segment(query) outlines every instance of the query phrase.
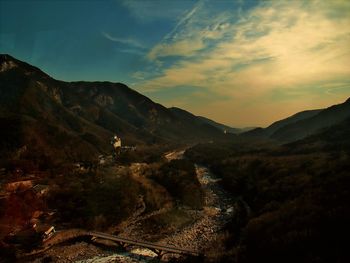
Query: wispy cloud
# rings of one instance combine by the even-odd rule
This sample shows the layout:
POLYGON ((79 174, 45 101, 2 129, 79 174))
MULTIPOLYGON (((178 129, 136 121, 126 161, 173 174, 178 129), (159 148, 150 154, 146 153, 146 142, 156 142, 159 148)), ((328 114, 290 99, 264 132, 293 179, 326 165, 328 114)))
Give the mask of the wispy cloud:
MULTIPOLYGON (((247 114, 252 113, 243 106, 255 102, 255 109, 266 107, 262 112, 269 114, 275 112, 274 117, 261 118, 260 124, 266 124, 267 120, 277 117, 276 112, 281 105, 275 101, 271 101, 271 94, 277 90, 282 94, 293 89, 304 95, 290 97, 289 111, 312 105, 319 107, 315 102, 329 104, 333 101, 338 101, 345 96, 336 92, 331 92, 332 84, 327 88, 328 94, 332 94, 332 98, 324 96, 321 85, 311 93, 306 89, 313 85, 337 82, 341 80, 347 82, 350 78, 350 1, 269 1, 263 2, 255 8, 244 13, 238 8, 236 13, 223 11, 217 12, 208 19, 203 18, 212 11, 204 4, 195 6, 184 21, 176 26, 169 36, 153 48, 148 55, 149 59, 156 61, 171 56, 180 56, 170 66, 162 67, 162 75, 140 81, 138 85, 140 89, 153 90, 164 89, 179 86, 191 86, 202 87, 231 98, 230 102, 213 101, 212 106, 218 106, 237 114, 245 110, 247 114)), ((228 123, 232 115, 225 114, 220 120, 228 123)), ((350 94, 350 86, 342 88, 350 94)), ((203 105, 203 111, 209 107, 203 105)))
POLYGON ((224 13, 213 17, 212 10, 207 10, 205 3, 208 2, 203 0, 197 2, 193 7, 182 16, 172 30, 157 44, 149 52, 147 57, 151 60, 156 60, 163 57, 172 56, 180 56, 187 57, 195 55, 201 50, 209 44, 204 42, 211 39, 218 39, 222 37, 225 31, 229 26, 226 20, 231 17, 224 13))
POLYGON ((183 14, 184 11, 191 7, 195 2, 191 0, 182 1, 150 0, 121 0, 122 5, 128 9, 131 15, 143 22, 152 22, 156 21, 160 19, 165 19, 176 20, 179 16, 183 14))
POLYGON ((145 49, 146 47, 142 43, 135 39, 131 38, 124 38, 112 36, 109 34, 105 32, 102 32, 102 35, 109 40, 115 42, 129 46, 135 47, 136 48, 145 49))

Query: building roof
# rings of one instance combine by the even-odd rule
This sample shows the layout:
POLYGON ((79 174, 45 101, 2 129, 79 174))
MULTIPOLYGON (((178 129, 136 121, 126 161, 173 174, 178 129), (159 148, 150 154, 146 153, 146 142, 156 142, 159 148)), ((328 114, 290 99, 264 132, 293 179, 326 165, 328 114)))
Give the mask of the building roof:
POLYGON ((38 184, 34 186, 33 187, 32 189, 36 192, 38 193, 48 190, 49 186, 48 185, 44 185, 38 184))

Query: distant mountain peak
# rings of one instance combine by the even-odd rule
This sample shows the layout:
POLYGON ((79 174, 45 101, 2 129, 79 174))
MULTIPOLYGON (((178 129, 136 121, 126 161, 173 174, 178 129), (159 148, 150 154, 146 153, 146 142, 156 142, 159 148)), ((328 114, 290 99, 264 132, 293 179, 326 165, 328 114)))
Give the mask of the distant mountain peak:
POLYGON ((339 124, 347 118, 350 118, 350 97, 343 103, 338 104, 322 109, 308 110, 297 113, 289 117, 275 122, 266 128, 260 128, 244 133, 243 136, 253 137, 268 138, 283 142, 289 142, 301 139, 313 134, 315 134, 326 128, 339 124))
POLYGON ((14 60, 14 58, 8 54, 0 54, 0 61, 7 60, 14 60))
POLYGON ((10 70, 10 69, 18 67, 18 65, 12 57, 6 54, 0 54, 0 72, 4 72, 10 70))
POLYGON ((0 54, 0 73, 3 72, 15 69, 17 70, 17 69, 23 73, 28 76, 31 75, 36 74, 42 78, 46 78, 44 79, 50 78, 50 76, 38 68, 34 66, 23 61, 17 59, 7 54, 0 54))

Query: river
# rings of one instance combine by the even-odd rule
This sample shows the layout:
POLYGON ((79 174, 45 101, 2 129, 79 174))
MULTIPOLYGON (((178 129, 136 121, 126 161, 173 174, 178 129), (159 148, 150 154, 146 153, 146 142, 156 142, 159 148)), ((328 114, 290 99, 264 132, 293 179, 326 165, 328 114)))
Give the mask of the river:
MULTIPOLYGON (((179 230, 172 234, 171 234, 155 243, 173 246, 180 248, 189 249, 197 251, 204 251, 207 247, 217 236, 221 231, 226 222, 231 218, 234 212, 234 201, 230 195, 220 187, 219 183, 220 179, 215 176, 207 167, 201 165, 195 164, 196 174, 204 193, 204 206, 202 210, 190 211, 187 212, 197 213, 198 220, 195 221, 184 228, 179 230)), ((99 256, 79 262, 93 263, 120 262, 151 262, 157 255, 148 249, 139 248, 128 252, 114 254, 104 257, 99 256)), ((183 158, 184 150, 177 151, 171 152, 165 155, 168 161, 183 158)), ((133 228, 131 224, 128 228, 133 228)))

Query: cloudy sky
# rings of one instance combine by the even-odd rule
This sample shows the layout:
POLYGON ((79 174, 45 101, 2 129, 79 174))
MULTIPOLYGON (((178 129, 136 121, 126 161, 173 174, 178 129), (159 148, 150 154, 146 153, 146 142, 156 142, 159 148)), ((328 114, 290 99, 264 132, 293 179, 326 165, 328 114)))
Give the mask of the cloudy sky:
POLYGON ((238 127, 251 126, 263 126, 302 110, 320 108, 341 102, 350 96, 350 0, 296 1, 206 0, 193 1, 189 0, 118 0, 82 1, 74 0, 32 1, 0 0, 0 52, 9 54, 38 66, 55 78, 63 80, 105 80, 124 83, 166 106, 177 106, 226 124, 238 127))

